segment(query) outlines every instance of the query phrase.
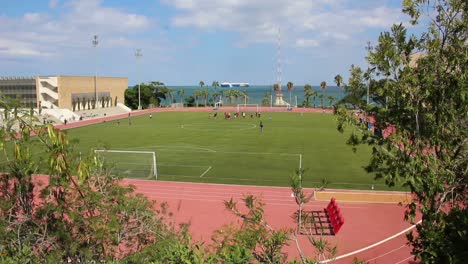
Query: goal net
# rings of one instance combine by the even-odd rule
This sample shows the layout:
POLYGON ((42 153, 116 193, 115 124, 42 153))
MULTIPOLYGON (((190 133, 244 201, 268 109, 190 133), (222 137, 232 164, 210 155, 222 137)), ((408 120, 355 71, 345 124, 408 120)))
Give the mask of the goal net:
POLYGON ((257 104, 238 104, 237 107, 237 112, 246 111, 252 111, 259 112, 259 105, 257 104))
POLYGON ((125 177, 138 178, 153 178, 158 179, 158 172, 157 167, 156 152, 152 151, 142 151, 120 150, 112 150, 96 149, 94 152, 104 159, 104 162, 111 165, 115 171, 117 175, 125 177))

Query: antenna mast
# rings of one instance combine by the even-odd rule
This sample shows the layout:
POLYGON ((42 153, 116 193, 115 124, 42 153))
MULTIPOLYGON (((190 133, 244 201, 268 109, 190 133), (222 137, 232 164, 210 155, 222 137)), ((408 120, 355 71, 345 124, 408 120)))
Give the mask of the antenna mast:
POLYGON ((278 28, 278 35, 277 39, 278 43, 278 50, 277 67, 277 75, 278 73, 277 79, 277 83, 279 87, 279 93, 281 93, 282 74, 281 61, 281 30, 282 29, 278 28))

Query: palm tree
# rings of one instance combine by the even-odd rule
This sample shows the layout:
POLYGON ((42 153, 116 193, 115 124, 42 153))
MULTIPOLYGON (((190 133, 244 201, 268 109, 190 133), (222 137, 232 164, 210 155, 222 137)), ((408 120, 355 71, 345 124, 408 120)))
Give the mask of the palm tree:
POLYGON ((287 84, 287 88, 290 94, 290 99, 289 104, 292 105, 292 92, 294 85, 292 82, 288 82, 287 84))
POLYGON ((232 106, 232 103, 233 99, 237 99, 237 91, 233 89, 229 89, 227 94, 229 99, 229 102, 232 106))
POLYGON ((343 97, 341 93, 341 89, 340 89, 343 82, 343 80, 342 76, 338 74, 338 76, 337 74, 334 78, 334 80, 336 84, 340 90, 341 97, 343 97))
POLYGON ((274 84, 273 87, 273 89, 277 94, 280 93, 280 88, 279 84, 274 84))
POLYGON ((200 81, 199 84, 199 85, 202 89, 205 84, 204 81, 200 81))
POLYGON ((248 104, 247 103, 249 99, 248 92, 247 90, 244 90, 239 92, 240 96, 243 96, 244 98, 244 104, 248 104))
POLYGON ((324 101, 325 95, 323 94, 319 94, 318 98, 319 97, 321 101, 321 108, 324 108, 324 101))
POLYGON ((196 107, 198 107, 198 98, 200 97, 201 93, 201 91, 199 90, 195 90, 193 93, 194 98, 195 96, 196 103, 196 107))
POLYGON ((336 98, 332 95, 330 95, 328 96, 329 104, 330 108, 332 108, 333 103, 335 99, 336 98))
POLYGON ((171 106, 173 102, 174 104, 174 98, 173 100, 174 94, 174 90, 170 88, 167 88, 166 91, 167 94, 170 99, 170 104, 171 106))
POLYGON ((201 91, 201 95, 205 100, 205 107, 207 106, 209 94, 209 90, 208 89, 204 89, 201 91))
POLYGON ((216 88, 219 87, 219 82, 217 81, 213 81, 212 84, 212 86, 215 90, 216 92, 216 88))
POLYGON ((183 99, 185 91, 182 87, 181 89, 179 89, 178 88, 177 93, 180 99, 180 101, 182 105, 182 107, 184 106, 183 99))
POLYGON ((304 95, 306 98, 306 106, 309 106, 309 99, 311 95, 312 88, 310 84, 306 84, 305 86, 304 84, 304 95))
POLYGON ((222 90, 222 95, 224 98, 224 99, 223 103, 228 101, 229 95, 229 90, 224 90, 223 92, 222 90))
POLYGON ((318 92, 314 90, 311 92, 311 96, 313 97, 313 101, 314 103, 313 107, 316 108, 316 97, 318 96, 318 92))
POLYGON ((218 96, 219 98, 219 93, 215 91, 215 92, 212 93, 212 99, 215 106, 216 106, 217 100, 218 96))
POLYGON ((326 89, 327 85, 328 84, 324 81, 323 80, 320 84, 321 89, 324 90, 326 89))

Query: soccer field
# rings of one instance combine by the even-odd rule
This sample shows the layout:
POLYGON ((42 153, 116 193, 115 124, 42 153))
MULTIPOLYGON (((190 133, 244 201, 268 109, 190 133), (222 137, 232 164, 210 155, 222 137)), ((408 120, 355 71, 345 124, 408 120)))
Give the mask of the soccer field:
MULTIPOLYGON (((78 150, 85 153, 95 149, 129 150, 134 151, 156 151, 158 179, 163 180, 239 184, 282 186, 288 186, 290 177, 300 165, 306 170, 303 176, 304 187, 319 187, 323 179, 327 179, 329 188, 370 189, 373 184, 376 189, 387 189, 383 183, 374 181, 372 174, 367 174, 363 168, 369 160, 370 149, 362 147, 355 153, 346 145, 347 135, 337 132, 335 117, 329 114, 305 113, 262 113, 261 118, 250 117, 227 120, 220 116, 216 119, 203 112, 167 112, 154 114, 151 120, 148 115, 132 117, 130 126, 127 119, 124 119, 68 130, 70 137, 79 141, 78 150), (259 126, 261 120, 265 126, 262 133, 259 126)), ((114 166, 114 173, 131 178, 156 179, 152 173, 152 154, 110 153, 99 153, 103 158, 114 166)))

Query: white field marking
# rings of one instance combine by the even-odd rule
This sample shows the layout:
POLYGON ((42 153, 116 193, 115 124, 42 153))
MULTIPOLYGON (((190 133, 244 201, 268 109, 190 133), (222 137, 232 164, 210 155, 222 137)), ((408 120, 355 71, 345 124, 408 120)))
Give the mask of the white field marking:
POLYGON ((233 151, 217 151, 217 153, 230 154, 240 154, 257 155, 275 155, 298 156, 302 154, 286 153, 280 153, 262 152, 251 152, 233 151))
MULTIPOLYGON (((154 145, 152 146, 133 147, 117 148, 118 149, 141 149, 151 151, 159 151, 163 150, 176 151, 187 151, 187 149, 191 150, 191 152, 211 152, 225 154, 241 154, 262 155, 267 155, 298 156, 298 157, 302 154, 298 153, 285 153, 263 152, 253 152, 231 151, 222 151, 211 149, 206 147, 190 146, 191 145, 183 146, 158 145, 154 145), (194 150, 205 150, 203 151, 192 151, 194 150)), ((376 185, 378 184, 373 184, 376 185)))
POLYGON ((207 173, 211 170, 212 167, 210 165, 199 177, 201 178, 207 173))
POLYGON ((201 168, 205 168, 209 165, 187 165, 171 164, 163 163, 159 163, 160 166, 175 167, 190 167, 188 168, 192 167, 201 168))
MULTIPOLYGON (((340 189, 326 188, 325 192, 328 191, 346 192, 350 192, 352 193, 357 192, 370 193, 379 192, 381 193, 385 192, 391 194, 411 194, 410 192, 398 191, 376 190, 356 190, 344 189, 340 189)), ((318 182, 314 182, 312 183, 316 183, 318 182)))
MULTIPOLYGON (((225 131, 223 127, 222 126, 218 128, 212 126, 211 129, 209 125, 207 128, 204 128, 203 126, 204 124, 185 124, 181 125, 182 130, 183 129, 199 131, 225 131), (201 125, 202 127, 197 127, 195 126, 201 125)), ((227 129, 233 131, 238 131, 254 129, 258 126, 257 125, 248 123, 249 124, 237 123, 237 125, 242 125, 240 126, 235 126, 232 128, 227 129), (248 127, 244 126, 246 125, 251 125, 248 127)))
POLYGON ((411 257, 408 257, 394 264, 399 264, 404 262, 412 258, 413 258, 413 256, 409 256, 411 257))
POLYGON ((421 220, 416 223, 416 224, 411 226, 404 230, 385 239, 368 246, 363 248, 334 258, 321 261, 318 263, 327 263, 344 258, 354 255, 367 250, 375 247, 386 242, 399 236, 407 232, 416 227, 416 225, 420 224, 423 221, 421 220))
POLYGON ((369 263, 374 260, 385 256, 392 253, 397 251, 405 247, 408 247, 405 245, 403 245, 397 248, 387 252, 371 259, 369 259, 365 260, 369 263))
POLYGON ((155 151, 155 150, 159 151, 163 150, 168 151, 172 151, 177 152, 190 150, 192 152, 215 152, 217 151, 208 148, 204 148, 191 146, 174 146, 160 145, 162 146, 155 145, 157 146, 153 146, 133 147, 129 147, 119 148, 124 150, 131 149, 138 149, 151 151, 155 151), (193 151, 195 150, 202 150, 200 151, 193 151))
MULTIPOLYGON (((347 192, 349 193, 343 192, 335 192, 323 191, 319 191, 319 193, 334 194, 361 194, 370 195, 368 194, 377 195, 397 195, 394 193, 389 193, 367 192, 347 192)), ((405 194, 400 194, 396 193, 399 195, 407 195, 405 194)))

